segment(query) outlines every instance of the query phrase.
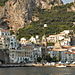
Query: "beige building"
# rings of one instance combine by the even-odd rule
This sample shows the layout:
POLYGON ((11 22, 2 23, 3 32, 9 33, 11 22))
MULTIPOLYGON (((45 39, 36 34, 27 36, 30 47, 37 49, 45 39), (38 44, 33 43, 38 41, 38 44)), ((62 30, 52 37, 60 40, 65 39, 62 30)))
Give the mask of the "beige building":
POLYGON ((9 48, 9 44, 8 37, 0 36, 0 49, 8 49, 9 48))
POLYGON ((27 59, 28 62, 33 60, 31 60, 32 53, 34 49, 33 46, 28 44, 29 45, 23 46, 22 46, 21 50, 10 50, 10 56, 9 54, 10 59, 10 63, 22 63, 20 62, 25 63, 27 59))
POLYGON ((10 63, 22 63, 20 62, 25 63, 26 62, 25 59, 30 60, 30 58, 28 57, 26 57, 26 53, 25 50, 11 50, 10 53, 9 58, 10 56, 10 63))
POLYGON ((60 33, 60 34, 53 35, 49 35, 49 37, 47 37, 47 42, 57 43, 55 42, 60 41, 60 43, 62 46, 66 45, 70 45, 71 39, 70 35, 71 37, 73 33, 73 31, 71 30, 65 30, 61 32, 60 33))
POLYGON ((47 42, 50 42, 55 43, 57 39, 57 37, 56 39, 57 35, 49 35, 49 37, 47 37, 47 42))
POLYGON ((51 52, 52 52, 51 55, 56 55, 55 54, 56 50, 57 51, 57 53, 58 51, 61 56, 61 61, 72 61, 73 59, 73 54, 66 54, 64 53, 70 50, 66 48, 62 48, 62 47, 67 46, 71 46, 71 36, 73 36, 73 30, 65 30, 61 32, 59 33, 61 34, 51 35, 47 38, 48 43, 49 42, 55 43, 54 47, 51 52), (53 54, 53 53, 54 53, 54 54, 53 54))

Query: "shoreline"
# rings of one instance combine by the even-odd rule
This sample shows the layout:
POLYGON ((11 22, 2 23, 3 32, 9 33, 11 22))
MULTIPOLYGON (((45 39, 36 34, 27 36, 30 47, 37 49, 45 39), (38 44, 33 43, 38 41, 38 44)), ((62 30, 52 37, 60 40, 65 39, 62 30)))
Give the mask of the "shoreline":
POLYGON ((66 64, 68 65, 61 64, 49 65, 43 64, 45 65, 41 64, 2 64, 1 63, 0 68, 6 68, 19 67, 75 67, 75 64, 66 64))

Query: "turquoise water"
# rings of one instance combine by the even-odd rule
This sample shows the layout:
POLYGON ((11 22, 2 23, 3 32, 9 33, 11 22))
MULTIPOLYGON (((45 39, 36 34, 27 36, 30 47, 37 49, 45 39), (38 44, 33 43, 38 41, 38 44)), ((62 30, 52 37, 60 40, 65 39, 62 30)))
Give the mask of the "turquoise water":
POLYGON ((17 68, 0 68, 0 75, 75 75, 75 67, 59 68, 49 67, 19 67, 17 68))

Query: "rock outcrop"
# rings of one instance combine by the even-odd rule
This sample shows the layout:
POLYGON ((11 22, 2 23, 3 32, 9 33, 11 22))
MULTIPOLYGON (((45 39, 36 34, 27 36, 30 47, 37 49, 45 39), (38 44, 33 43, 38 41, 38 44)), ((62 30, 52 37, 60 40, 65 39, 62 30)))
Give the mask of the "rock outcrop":
POLYGON ((68 12, 75 12, 75 2, 73 3, 71 3, 71 4, 67 9, 68 12))
POLYGON ((41 7, 43 9, 51 9, 52 6, 54 5, 54 6, 63 4, 64 3, 60 0, 36 0, 36 5, 41 7))
POLYGON ((33 8, 31 4, 32 3, 31 0, 10 0, 12 1, 8 1, 5 6, 5 14, 4 15, 6 19, 9 23, 9 27, 13 30, 15 31, 19 29, 20 28, 25 27, 23 26, 27 24, 25 23, 30 23, 31 22, 32 14, 32 10, 33 8))
POLYGON ((2 9, 2 13, 1 11, 0 14, 3 14, 0 16, 1 20, 2 20, 1 25, 2 23, 3 22, 8 25, 9 25, 10 29, 12 29, 14 31, 18 30, 18 29, 23 27, 32 22, 32 20, 36 21, 40 19, 39 18, 35 16, 33 16, 33 10, 37 8, 35 7, 40 7, 42 9, 52 9, 50 8, 54 5, 61 5, 62 3, 62 1, 60 0, 8 0, 10 1, 6 2, 5 7, 4 5, 3 10, 1 7, 0 9, 2 9))

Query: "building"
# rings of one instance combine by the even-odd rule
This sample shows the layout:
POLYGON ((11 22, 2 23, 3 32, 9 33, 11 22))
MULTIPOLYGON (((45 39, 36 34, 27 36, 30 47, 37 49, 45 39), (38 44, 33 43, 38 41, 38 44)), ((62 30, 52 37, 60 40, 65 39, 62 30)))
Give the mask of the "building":
POLYGON ((8 49, 9 47, 9 43, 8 38, 4 36, 0 36, 0 49, 8 49))
POLYGON ((29 40, 30 42, 35 43, 36 43, 36 38, 35 38, 32 36, 29 40))
POLYGON ((69 51, 69 49, 66 48, 63 48, 64 46, 71 46, 71 40, 73 35, 73 30, 64 30, 64 31, 60 32, 60 34, 56 34, 56 35, 49 35, 49 37, 47 39, 48 42, 52 42, 52 43, 55 43, 54 47, 50 53, 51 54, 51 57, 55 56, 54 56, 59 54, 61 56, 61 61, 72 61, 73 60, 73 54, 68 54, 68 53, 66 54, 67 51, 69 51), (56 52, 56 51, 58 51, 56 52), (58 53, 57 52, 58 52, 58 53), (56 54, 57 53, 57 54, 56 54))
POLYGON ((9 37, 8 35, 9 45, 9 50, 13 49, 17 50, 18 46, 18 42, 19 43, 17 40, 15 35, 10 35, 9 37))
POLYGON ((10 31, 5 29, 0 28, 0 36, 9 36, 10 35, 10 31))
POLYGON ((8 37, 10 34, 9 30, 1 29, 0 30, 0 62, 5 63, 9 63, 9 52, 8 54, 9 50, 9 42, 8 37))
POLYGON ((10 63, 21 63, 32 62, 32 53, 34 49, 34 47, 31 43, 27 43, 29 44, 23 45, 22 44, 21 49, 15 50, 10 50, 10 56, 9 54, 10 58, 10 63))
POLYGON ((22 45, 26 45, 27 41, 24 37, 20 39, 20 44, 22 45))
POLYGON ((35 44, 40 44, 40 40, 38 35, 34 36, 36 37, 32 36, 31 37, 29 40, 29 42, 31 42, 35 44))
POLYGON ((50 42, 55 43, 57 39, 57 37, 56 39, 57 35, 49 35, 49 37, 47 37, 47 42, 50 42))
POLYGON ((11 35, 9 30, 1 29, 0 30, 0 46, 3 46, 3 48, 6 47, 4 48, 13 49, 17 49, 17 43, 16 36, 15 35, 11 35))
POLYGON ((10 53, 9 58, 10 56, 10 63, 26 63, 30 61, 31 61, 30 56, 29 58, 26 54, 26 51, 24 50, 11 50, 10 53), (26 56, 27 56, 27 57, 26 58, 26 56))
POLYGON ((34 49, 32 53, 32 60, 35 62, 37 62, 37 58, 40 57, 42 57, 42 47, 39 45, 35 45, 34 49))
MULTIPOLYGON (((18 45, 18 41, 17 43, 16 36, 15 35, 11 35, 9 30, 4 29, 0 29, 0 53, 4 54, 3 55, 4 60, 2 61, 7 62, 8 61, 9 63, 10 56, 9 58, 10 52, 10 51, 15 50, 16 52, 18 45)), ((2 56, 0 59, 1 60, 2 60, 2 56)))

